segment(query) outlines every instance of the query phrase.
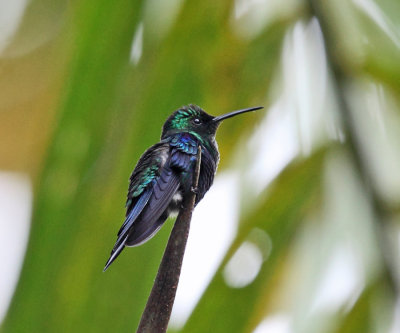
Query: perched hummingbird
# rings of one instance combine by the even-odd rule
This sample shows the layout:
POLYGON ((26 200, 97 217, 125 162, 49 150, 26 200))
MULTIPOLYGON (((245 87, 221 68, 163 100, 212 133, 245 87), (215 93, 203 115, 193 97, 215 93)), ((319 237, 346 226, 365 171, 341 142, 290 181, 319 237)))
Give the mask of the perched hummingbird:
POLYGON ((126 246, 137 246, 149 240, 160 228, 169 216, 179 212, 183 198, 192 188, 193 175, 196 162, 198 148, 201 144, 201 163, 195 205, 201 200, 212 184, 219 160, 218 147, 215 138, 216 132, 221 121, 245 112, 253 111, 263 108, 259 107, 249 108, 231 112, 217 117, 211 116, 198 106, 190 104, 177 110, 168 118, 163 127, 160 141, 144 152, 131 175, 126 205, 126 218, 118 233, 117 240, 103 271, 105 271, 126 246))

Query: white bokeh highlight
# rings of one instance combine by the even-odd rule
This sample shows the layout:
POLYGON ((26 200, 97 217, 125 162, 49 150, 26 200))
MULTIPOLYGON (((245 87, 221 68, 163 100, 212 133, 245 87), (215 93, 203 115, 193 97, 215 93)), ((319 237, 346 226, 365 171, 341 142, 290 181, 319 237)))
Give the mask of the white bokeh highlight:
POLYGON ((262 253, 258 247, 254 244, 250 242, 245 241, 238 249, 231 258, 226 265, 223 271, 223 275, 224 279, 228 286, 235 288, 241 288, 246 286, 250 284, 257 276, 261 268, 263 261, 263 257, 262 253))
POLYGON ((266 116, 256 128, 248 141, 247 149, 252 160, 244 171, 244 186, 251 183, 251 195, 257 197, 293 159, 299 153, 299 147, 296 133, 294 120, 291 114, 288 110, 283 108, 283 100, 280 100, 270 108, 266 116), (256 183, 253 179, 257 179, 256 183))
POLYGON ((1 264, 0 285, 0 324, 5 315, 15 289, 18 280, 24 257, 29 236, 32 201, 32 185, 27 175, 16 173, 0 172, 0 260, 1 264))
POLYGON ((213 185, 204 198, 195 209, 191 223, 191 228, 183 262, 182 270, 175 300, 171 316, 170 326, 174 328, 182 327, 193 310, 219 266, 226 252, 233 240, 237 232, 239 213, 238 203, 239 199, 237 173, 233 172, 218 173, 213 185))
POLYGON ((143 22, 140 22, 135 32, 132 43, 131 47, 130 58, 131 63, 135 65, 137 65, 142 55, 143 51, 143 32, 144 28, 143 26, 143 22))
POLYGON ((7 47, 18 28, 22 19, 26 7, 28 3, 28 0, 11 0, 13 1, 5 0, 0 0, 0 54, 7 47))
POLYGON ((365 284, 361 266, 360 260, 350 247, 342 245, 335 250, 328 264, 323 271, 320 281, 316 287, 315 296, 310 307, 310 312, 329 313, 333 313, 342 307, 349 309, 352 307, 363 289, 365 284))
POLYGON ((265 318, 256 328, 253 332, 254 333, 294 333, 295 331, 291 329, 291 324, 290 322, 291 320, 289 315, 284 313, 276 313, 272 315, 265 318))

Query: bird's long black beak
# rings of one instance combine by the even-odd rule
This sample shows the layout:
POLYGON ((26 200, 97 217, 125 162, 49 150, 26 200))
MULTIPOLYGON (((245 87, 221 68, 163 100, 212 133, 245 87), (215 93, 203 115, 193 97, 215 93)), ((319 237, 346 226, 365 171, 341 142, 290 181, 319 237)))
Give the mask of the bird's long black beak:
POLYGON ((214 122, 219 122, 228 118, 233 117, 242 113, 253 111, 254 111, 264 108, 261 106, 257 106, 259 107, 255 107, 243 109, 231 112, 214 118, 213 121, 214 122))

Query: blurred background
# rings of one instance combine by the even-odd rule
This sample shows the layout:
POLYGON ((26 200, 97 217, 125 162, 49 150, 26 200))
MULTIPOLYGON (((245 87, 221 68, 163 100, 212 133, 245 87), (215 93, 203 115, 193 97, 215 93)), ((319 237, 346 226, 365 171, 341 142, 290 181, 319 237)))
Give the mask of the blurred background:
POLYGON ((176 108, 193 102, 214 116, 241 108, 263 105, 265 109, 224 122, 217 134, 222 159, 214 184, 194 213, 182 274, 169 328, 169 332, 252 332, 256 333, 329 332, 400 332, 400 46, 400 2, 395 0, 358 0, 314 1, 287 0, 183 1, 0 0, 0 332, 131 332, 136 330, 174 221, 170 220, 152 240, 138 248, 126 249, 106 273, 101 273, 124 217, 124 207, 130 173, 144 150, 159 139, 163 122, 176 108))

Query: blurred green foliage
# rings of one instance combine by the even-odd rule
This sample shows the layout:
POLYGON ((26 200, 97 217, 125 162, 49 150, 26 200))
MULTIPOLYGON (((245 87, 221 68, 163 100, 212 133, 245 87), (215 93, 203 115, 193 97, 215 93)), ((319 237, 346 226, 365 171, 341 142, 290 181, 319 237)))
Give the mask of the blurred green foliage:
MULTIPOLYGON (((195 103, 214 115, 243 107, 273 104, 268 90, 276 89, 273 79, 278 77, 285 34, 300 20, 310 20, 311 13, 307 3, 287 2, 295 9, 277 13, 276 17, 251 37, 241 38, 231 27, 236 24, 233 13, 238 3, 231 1, 178 1, 177 15, 168 29, 159 22, 167 12, 154 13, 155 2, 129 1, 56 1, 33 0, 26 9, 19 32, 3 53, 0 65, 6 75, 0 79, 0 93, 3 101, 0 125, 4 138, 1 149, 13 143, 14 149, 4 149, 1 167, 30 173, 34 183, 34 206, 31 234, 19 283, 7 315, 0 328, 0 332, 130 332, 136 328, 154 279, 172 224, 168 223, 153 240, 118 258, 118 266, 102 274, 102 269, 124 215, 123 208, 129 175, 141 153, 158 139, 162 123, 172 111, 184 104, 195 103), (137 64, 130 60, 131 44, 139 25, 143 25, 142 56, 137 64), (24 49, 28 40, 33 44, 24 49)), ((252 332, 265 317, 288 307, 282 306, 277 289, 285 289, 285 275, 296 274, 287 264, 297 236, 311 216, 317 215, 324 207, 323 190, 327 155, 337 153, 339 143, 332 140, 324 143, 324 147, 306 156, 298 156, 257 198, 251 211, 242 215, 237 235, 208 288, 181 332, 252 332), (264 230, 273 241, 272 253, 262 266, 254 282, 242 288, 230 288, 224 280, 222 272, 226 264, 254 227, 264 230)), ((367 79, 382 86, 399 111, 400 73, 400 49, 380 26, 355 5, 340 0, 322 5, 333 37, 332 41, 348 84, 367 79)), ((376 297, 386 298, 388 306, 381 309, 390 319, 394 308, 389 269, 380 267, 374 278, 369 278, 354 306, 348 311, 341 310, 327 316, 337 325, 325 332, 373 332, 371 305, 376 297)), ((259 113, 222 126, 218 138, 222 158, 220 169, 229 168, 239 146, 239 139, 249 134, 265 114, 259 113)), ((399 39, 399 5, 388 0, 376 2, 397 27, 395 31, 399 39)), ((399 210, 397 205, 385 205, 387 220, 397 220, 399 210)), ((341 149, 351 153, 361 147, 349 147, 349 141, 340 142, 341 149)), ((365 185, 371 180, 360 177, 360 183, 365 185)), ((353 129, 344 128, 345 135, 353 129)))

